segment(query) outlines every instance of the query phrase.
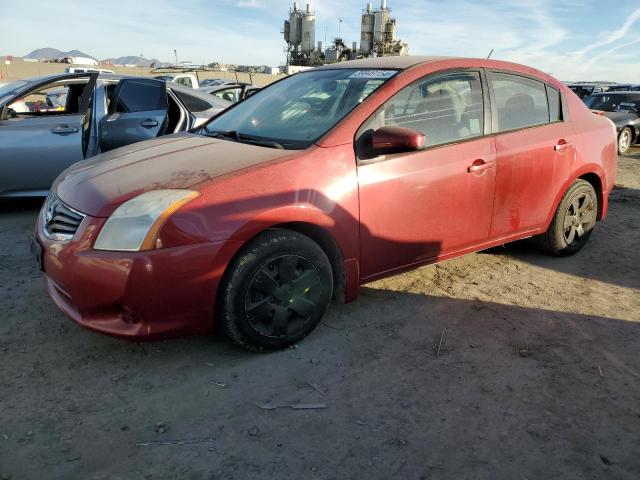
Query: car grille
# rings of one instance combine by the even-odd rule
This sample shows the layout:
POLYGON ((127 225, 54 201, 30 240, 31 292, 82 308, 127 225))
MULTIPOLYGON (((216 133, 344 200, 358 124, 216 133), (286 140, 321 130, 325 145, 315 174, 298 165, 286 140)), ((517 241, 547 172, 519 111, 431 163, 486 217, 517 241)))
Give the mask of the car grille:
POLYGON ((46 237, 55 240, 66 240, 71 239, 86 216, 74 210, 66 205, 54 194, 50 192, 43 209, 43 229, 46 237))

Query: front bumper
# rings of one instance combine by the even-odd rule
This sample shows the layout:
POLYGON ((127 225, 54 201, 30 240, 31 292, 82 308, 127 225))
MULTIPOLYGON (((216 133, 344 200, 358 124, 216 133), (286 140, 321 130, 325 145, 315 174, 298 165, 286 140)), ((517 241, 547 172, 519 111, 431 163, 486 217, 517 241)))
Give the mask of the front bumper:
POLYGON ((142 252, 110 252, 93 250, 92 245, 106 219, 86 217, 70 241, 56 241, 46 238, 41 228, 42 216, 40 214, 36 227, 36 238, 42 247, 42 264, 44 269, 46 290, 53 301, 68 317, 86 328, 113 336, 136 339, 152 339, 207 332, 212 329, 216 291, 227 264, 239 246, 231 242, 206 243, 142 252))

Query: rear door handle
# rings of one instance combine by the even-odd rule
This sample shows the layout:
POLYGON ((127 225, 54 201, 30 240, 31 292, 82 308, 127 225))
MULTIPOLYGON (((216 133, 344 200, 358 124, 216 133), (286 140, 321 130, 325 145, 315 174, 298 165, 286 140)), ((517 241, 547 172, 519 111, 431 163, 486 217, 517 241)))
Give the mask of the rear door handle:
POLYGON ((140 124, 141 126, 146 128, 150 128, 158 126, 158 121, 151 119, 145 119, 147 120, 143 120, 140 124))
POLYGON ((67 125, 59 125, 57 126, 51 130, 51 133, 62 135, 76 133, 80 130, 76 127, 71 127, 67 125))
POLYGON ((554 146, 555 151, 560 152, 564 151, 572 147, 573 143, 569 141, 565 141, 561 140, 554 146))
POLYGON ((468 172, 471 173, 477 173, 485 171, 494 167, 494 163, 492 162, 486 162, 483 160, 476 160, 472 165, 468 167, 468 172))

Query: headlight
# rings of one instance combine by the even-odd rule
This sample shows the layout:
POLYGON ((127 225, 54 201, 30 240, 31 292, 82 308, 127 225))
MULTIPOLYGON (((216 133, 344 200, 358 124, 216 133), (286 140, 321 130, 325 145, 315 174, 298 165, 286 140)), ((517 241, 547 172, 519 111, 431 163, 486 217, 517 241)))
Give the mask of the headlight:
POLYGON ((109 218, 103 227, 94 245, 95 250, 136 251, 153 249, 155 240, 160 229, 172 214, 188 202, 199 196, 197 191, 181 189, 165 189, 146 192, 131 199, 118 207, 109 218))

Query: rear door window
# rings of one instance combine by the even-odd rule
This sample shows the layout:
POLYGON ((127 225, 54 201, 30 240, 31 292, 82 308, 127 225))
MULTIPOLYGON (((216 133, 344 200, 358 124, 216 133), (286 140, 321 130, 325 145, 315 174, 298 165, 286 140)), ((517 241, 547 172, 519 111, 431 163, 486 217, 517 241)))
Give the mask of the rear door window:
POLYGON ((497 111, 497 131, 502 132, 540 125, 549 123, 549 108, 545 83, 517 75, 493 72, 489 72, 488 76, 490 81, 493 97, 497 111))
POLYGON ((122 79, 116 91, 116 101, 111 103, 112 112, 123 113, 163 110, 167 110, 166 84, 163 81, 148 79, 122 79))

